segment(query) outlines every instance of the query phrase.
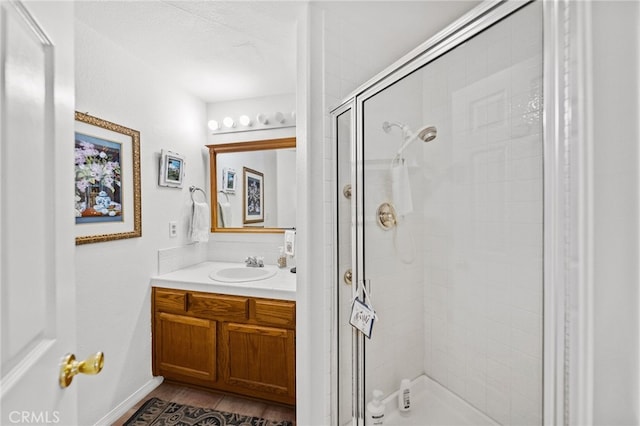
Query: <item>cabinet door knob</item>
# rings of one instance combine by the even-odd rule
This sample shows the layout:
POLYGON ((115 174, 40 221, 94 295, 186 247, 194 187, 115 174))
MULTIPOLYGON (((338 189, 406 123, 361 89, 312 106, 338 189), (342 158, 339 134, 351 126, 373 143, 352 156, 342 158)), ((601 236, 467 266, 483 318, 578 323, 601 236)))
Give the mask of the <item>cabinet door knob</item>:
POLYGON ((67 354, 63 359, 60 367, 59 384, 61 388, 67 388, 71 383, 74 376, 80 373, 84 374, 93 375, 100 373, 104 364, 104 356, 103 352, 98 352, 81 361, 77 361, 74 354, 67 354))

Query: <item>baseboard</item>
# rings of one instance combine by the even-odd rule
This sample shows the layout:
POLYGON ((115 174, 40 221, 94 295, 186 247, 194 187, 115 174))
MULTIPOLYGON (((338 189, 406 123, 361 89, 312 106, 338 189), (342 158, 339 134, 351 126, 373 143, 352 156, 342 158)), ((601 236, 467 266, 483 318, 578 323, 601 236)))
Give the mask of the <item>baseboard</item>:
POLYGON ((117 406, 94 424, 95 426, 112 425, 130 409, 133 407, 163 382, 164 378, 160 376, 154 377, 117 406))

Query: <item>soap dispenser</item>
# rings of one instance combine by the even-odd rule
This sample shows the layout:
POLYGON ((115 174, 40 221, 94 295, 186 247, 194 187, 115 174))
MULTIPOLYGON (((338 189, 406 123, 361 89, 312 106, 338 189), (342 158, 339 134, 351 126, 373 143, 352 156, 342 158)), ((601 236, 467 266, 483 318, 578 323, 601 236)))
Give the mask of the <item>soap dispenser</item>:
POLYGON ((383 392, 380 390, 373 390, 373 400, 367 404, 367 425, 380 425, 384 424, 385 410, 385 406, 382 400, 383 392))
POLYGON ((281 268, 285 268, 287 265, 287 259, 286 255, 284 251, 284 247, 280 246, 282 247, 279 247, 279 256, 277 262, 278 267, 281 268))

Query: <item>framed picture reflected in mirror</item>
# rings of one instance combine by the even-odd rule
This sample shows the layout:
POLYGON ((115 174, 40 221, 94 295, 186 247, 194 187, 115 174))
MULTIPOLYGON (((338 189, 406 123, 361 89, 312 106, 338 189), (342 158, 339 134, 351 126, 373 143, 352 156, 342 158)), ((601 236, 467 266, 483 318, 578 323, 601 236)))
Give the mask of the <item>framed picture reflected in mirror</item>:
POLYGON ((231 168, 225 168, 223 171, 222 186, 221 190, 226 193, 235 193, 236 189, 236 185, 237 179, 235 170, 231 168))
POLYGON ((243 166, 243 186, 244 190, 243 205, 243 224, 254 224, 264 222, 264 175, 260 172, 243 166))

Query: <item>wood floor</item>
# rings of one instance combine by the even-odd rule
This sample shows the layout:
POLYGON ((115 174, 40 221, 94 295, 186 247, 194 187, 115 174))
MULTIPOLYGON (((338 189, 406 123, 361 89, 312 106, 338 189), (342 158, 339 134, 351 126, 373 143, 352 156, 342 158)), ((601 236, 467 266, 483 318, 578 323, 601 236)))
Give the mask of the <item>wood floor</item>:
POLYGON ((280 405, 267 403, 219 393, 190 388, 168 383, 163 383, 113 424, 113 426, 122 426, 136 411, 142 404, 152 397, 156 397, 168 401, 200 407, 211 408, 221 411, 231 412, 243 415, 260 417, 272 420, 286 420, 291 421, 295 426, 295 409, 280 405))

